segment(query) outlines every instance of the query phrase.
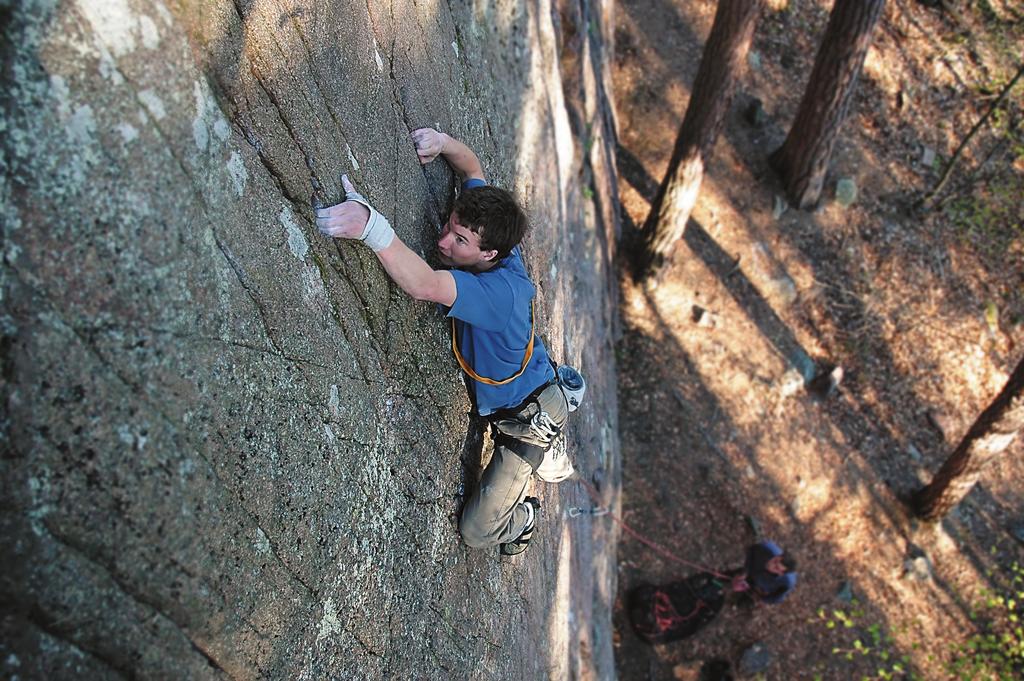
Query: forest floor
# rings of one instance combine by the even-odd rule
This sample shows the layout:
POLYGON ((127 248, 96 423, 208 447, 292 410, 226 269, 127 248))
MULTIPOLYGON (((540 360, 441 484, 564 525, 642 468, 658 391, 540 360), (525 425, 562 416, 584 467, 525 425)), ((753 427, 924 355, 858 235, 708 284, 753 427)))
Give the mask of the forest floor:
MULTIPOLYGON (((736 668, 745 651, 759 643, 770 656, 763 679, 947 678, 952 646, 980 632, 986 611, 976 607, 985 589, 1008 590, 1015 561, 1024 564, 1024 445, 1019 438, 940 525, 917 524, 904 506, 907 495, 933 475, 1024 354, 1024 146, 1020 140, 1024 83, 971 144, 937 211, 917 213, 913 204, 937 181, 947 159, 1019 66, 1024 35, 1024 10, 1018 2, 947 3, 960 11, 909 0, 888 2, 833 155, 819 208, 778 212, 782 190, 766 159, 785 137, 810 73, 831 3, 818 0, 770 0, 757 29, 746 73, 706 172, 698 204, 664 274, 654 283, 621 279, 623 335, 618 348, 624 479, 622 520, 676 556, 666 559, 624 531, 620 545, 616 635, 618 673, 622 680, 697 679, 701 661, 722 657, 736 668), (630 628, 624 607, 629 590, 643 583, 665 584, 706 567, 719 570, 742 565, 745 547, 759 537, 771 538, 800 559, 798 587, 783 604, 744 609, 728 604, 711 624, 689 639, 649 647, 630 628), (802 387, 809 371, 839 365, 845 377, 831 396, 817 398, 802 387), (846 208, 834 199, 841 177, 855 180, 859 196, 846 208), (761 101, 768 120, 755 126, 742 115, 753 97, 761 101)), ((710 0, 624 0, 617 5, 614 85, 620 138, 618 160, 626 233, 643 223, 668 162, 717 4, 710 0)))

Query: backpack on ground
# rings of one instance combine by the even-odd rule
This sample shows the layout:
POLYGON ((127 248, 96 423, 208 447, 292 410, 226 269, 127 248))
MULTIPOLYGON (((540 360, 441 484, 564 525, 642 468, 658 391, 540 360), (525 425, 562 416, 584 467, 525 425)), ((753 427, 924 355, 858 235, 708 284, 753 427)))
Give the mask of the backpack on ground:
POLYGON ((630 592, 627 599, 629 619, 634 630, 641 639, 650 644, 670 642, 691 636, 711 622, 725 603, 725 585, 709 573, 701 573, 679 581, 659 586, 648 584, 638 586, 630 592))

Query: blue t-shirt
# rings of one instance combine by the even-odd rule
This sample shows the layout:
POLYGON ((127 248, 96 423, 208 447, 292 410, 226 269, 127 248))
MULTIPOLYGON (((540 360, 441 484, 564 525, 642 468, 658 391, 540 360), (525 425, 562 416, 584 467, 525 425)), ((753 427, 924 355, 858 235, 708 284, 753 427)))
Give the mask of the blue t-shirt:
MULTIPOLYGON (((527 273, 518 247, 491 269, 480 273, 452 270, 458 296, 447 314, 455 320, 455 331, 459 350, 468 365, 480 376, 499 381, 517 373, 521 367, 531 335, 531 306, 536 290, 527 273)), ((554 373, 545 347, 538 334, 534 341, 533 356, 521 375, 507 384, 492 386, 467 377, 479 414, 485 416, 501 409, 517 406, 535 389, 553 378, 554 373)))
MULTIPOLYGON (((519 372, 529 342, 532 325, 531 306, 536 290, 525 269, 520 251, 517 247, 490 270, 480 273, 452 270, 458 296, 446 315, 455 319, 455 330, 459 350, 466 362, 478 375, 500 381, 519 372)), ((502 409, 517 406, 538 387, 555 376, 543 341, 536 335, 531 360, 521 375, 504 385, 492 386, 466 376, 479 414, 485 416, 502 409)), ((463 183, 462 190, 486 186, 486 179, 472 178, 463 183)))
POLYGON ((797 579, 797 573, 791 571, 780 576, 765 569, 772 557, 783 555, 782 549, 773 542, 765 540, 749 547, 746 564, 747 581, 765 603, 776 604, 784 600, 795 586, 797 579))

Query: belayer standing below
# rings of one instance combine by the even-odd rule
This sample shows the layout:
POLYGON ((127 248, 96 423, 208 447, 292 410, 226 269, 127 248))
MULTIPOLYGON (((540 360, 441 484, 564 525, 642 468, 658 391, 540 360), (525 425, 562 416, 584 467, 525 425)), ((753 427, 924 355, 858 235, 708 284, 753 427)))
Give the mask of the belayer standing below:
POLYGON ((564 453, 552 448, 583 390, 582 376, 564 366, 557 373, 537 332, 534 311, 535 287, 528 276, 518 247, 527 230, 527 218, 509 191, 487 185, 479 158, 462 142, 427 127, 411 133, 419 159, 425 165, 441 155, 462 178, 462 190, 437 244, 439 260, 449 269, 434 269, 396 236, 389 223, 356 191, 346 176, 342 176, 347 201, 316 212, 319 231, 331 237, 361 240, 373 249, 387 273, 404 292, 416 299, 444 305, 452 322, 452 349, 465 374, 477 412, 491 423, 495 449, 476 490, 463 507, 459 530, 466 544, 477 549, 500 545, 502 554, 514 555, 525 551, 536 525, 540 506, 538 499, 525 495, 532 474, 556 483, 574 472, 564 453))
POLYGON ((763 540, 748 547, 745 565, 742 569, 735 571, 732 580, 733 591, 745 592, 757 601, 769 604, 776 604, 783 601, 796 584, 797 576, 796 569, 797 563, 795 558, 771 541, 763 540))

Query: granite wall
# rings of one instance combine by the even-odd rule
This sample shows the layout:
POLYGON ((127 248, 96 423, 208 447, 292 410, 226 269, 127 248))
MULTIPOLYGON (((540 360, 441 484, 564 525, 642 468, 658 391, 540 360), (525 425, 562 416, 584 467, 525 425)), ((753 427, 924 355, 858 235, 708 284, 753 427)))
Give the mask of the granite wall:
POLYGON ((617 503, 619 478, 613 343, 615 206, 612 111, 606 96, 610 4, 587 2, 316 2, 309 0, 0 0, 2 270, 0 278, 2 537, 0 664, 8 679, 440 679, 613 678, 610 610, 615 591, 615 528, 606 518, 572 517, 570 510, 595 504, 580 481, 535 486, 544 506, 539 532, 526 555, 511 559, 462 546, 455 527, 459 506, 490 450, 482 423, 472 417, 444 321, 433 306, 412 301, 390 283, 369 248, 321 238, 312 222, 311 200, 339 201, 345 171, 411 246, 428 256, 455 192, 455 179, 442 162, 419 166, 409 130, 434 125, 476 148, 493 183, 512 189, 527 205, 535 226, 524 249, 538 287, 543 334, 556 359, 578 365, 588 375, 590 400, 569 428, 568 448, 605 505, 617 503))

